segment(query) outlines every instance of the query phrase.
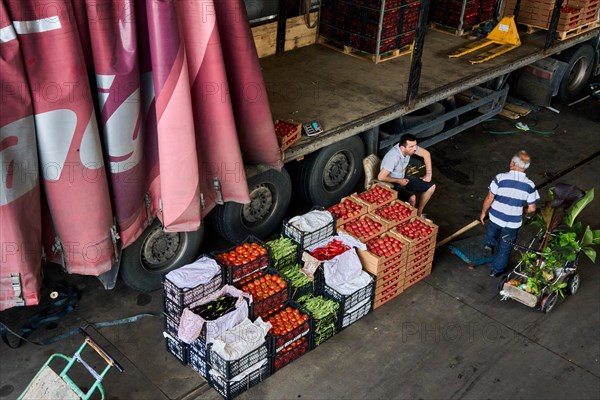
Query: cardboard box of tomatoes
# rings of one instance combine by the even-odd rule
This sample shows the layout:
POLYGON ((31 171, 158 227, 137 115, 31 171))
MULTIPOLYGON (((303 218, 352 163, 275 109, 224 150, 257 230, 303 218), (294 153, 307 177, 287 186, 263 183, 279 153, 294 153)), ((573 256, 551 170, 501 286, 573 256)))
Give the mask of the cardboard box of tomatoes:
POLYGON ((384 184, 377 183, 372 185, 370 189, 361 193, 355 194, 350 195, 359 199, 368 205, 368 213, 383 205, 397 199, 397 192, 393 189, 384 184))
POLYGON ((399 200, 393 200, 392 202, 382 205, 371 212, 386 221, 390 229, 398 225, 409 221, 417 215, 417 209, 406 202, 399 200))
POLYGON ((339 227, 343 225, 347 222, 354 219, 367 213, 368 209, 368 205, 359 199, 351 196, 343 197, 340 202, 326 209, 330 212, 336 217, 336 226, 339 227))
POLYGON ((300 139, 302 130, 302 124, 298 122, 290 120, 287 121, 283 120, 276 120, 274 124, 276 136, 281 150, 285 150, 290 147, 300 139))
POLYGON ((398 234, 393 229, 369 241, 366 250, 358 250, 358 255, 361 261, 363 268, 373 274, 377 274, 393 263, 406 261, 408 254, 410 242, 398 234))
POLYGON ((438 226, 434 224, 429 220, 419 217, 414 217, 409 221, 397 226, 390 231, 396 233, 409 242, 410 246, 409 254, 413 253, 426 243, 435 242, 438 230, 438 226))
POLYGON ((265 268, 271 265, 271 259, 270 248, 259 239, 253 236, 249 236, 243 243, 228 249, 222 252, 213 252, 213 257, 221 266, 225 275, 225 279, 228 284, 233 284, 240 281, 243 278, 257 271, 265 268))
POLYGON ((338 230, 346 233, 356 238, 362 242, 365 243, 389 230, 390 227, 385 220, 373 214, 367 214, 346 222, 343 226, 341 226, 338 230))

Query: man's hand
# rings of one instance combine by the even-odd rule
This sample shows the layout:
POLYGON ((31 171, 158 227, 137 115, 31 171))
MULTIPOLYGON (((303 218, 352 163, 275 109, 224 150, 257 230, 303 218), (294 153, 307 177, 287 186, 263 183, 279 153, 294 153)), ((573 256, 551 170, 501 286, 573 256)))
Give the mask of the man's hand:
POLYGON ((432 177, 432 174, 431 173, 427 173, 422 177, 421 178, 422 180, 426 182, 430 182, 432 177))
POLYGON ((485 222, 484 221, 487 213, 486 212, 482 212, 479 219, 482 225, 485 225, 485 222))
POLYGON ((409 179, 405 178, 401 178, 396 181, 402 186, 404 186, 408 185, 409 181, 409 179))

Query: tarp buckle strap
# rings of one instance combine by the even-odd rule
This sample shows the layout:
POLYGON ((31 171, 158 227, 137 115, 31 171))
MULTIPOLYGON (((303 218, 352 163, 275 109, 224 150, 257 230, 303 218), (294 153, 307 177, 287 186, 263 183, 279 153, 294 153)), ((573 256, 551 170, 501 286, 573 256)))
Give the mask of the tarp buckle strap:
POLYGON ((221 191, 221 184, 218 177, 214 175, 213 180, 213 187, 216 193, 216 204, 221 205, 225 204, 224 203, 223 198, 221 191))
POLYGON ((116 226, 117 225, 113 225, 110 229, 110 232, 113 245, 114 253, 114 262, 117 263, 119 262, 119 242, 121 238, 116 226))
POLYGON ((201 191, 200 194, 200 199, 201 211, 205 209, 205 198, 203 193, 201 191))
POLYGON ((61 242, 59 237, 57 236, 56 235, 55 240, 55 241, 52 247, 53 254, 54 253, 60 253, 61 255, 61 263, 63 271, 70 273, 68 269, 64 253, 64 249, 61 242))
POLYGON ((10 278, 11 285, 13 290, 15 294, 14 301, 15 302, 15 306, 25 306, 20 276, 20 273, 11 273, 10 278))
POLYGON ((148 224, 151 224, 153 221, 153 219, 151 211, 151 200, 150 193, 146 191, 145 198, 146 212, 148 224))

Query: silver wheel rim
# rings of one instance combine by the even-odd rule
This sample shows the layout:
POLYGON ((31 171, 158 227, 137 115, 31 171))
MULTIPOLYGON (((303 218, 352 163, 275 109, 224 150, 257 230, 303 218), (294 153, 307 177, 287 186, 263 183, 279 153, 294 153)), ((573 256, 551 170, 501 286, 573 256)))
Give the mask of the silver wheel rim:
POLYGON ((582 83, 585 77, 587 69, 587 57, 581 57, 574 63, 573 67, 569 73, 568 82, 567 86, 569 90, 577 89, 582 83))
POLYGON ((158 272, 169 264, 177 255, 181 246, 181 238, 179 233, 169 233, 165 232, 159 227, 153 229, 143 242, 141 252, 141 261, 144 268, 150 271, 158 272))
POLYGON ((334 192, 342 186, 350 177, 350 171, 352 171, 354 167, 354 163, 352 158, 347 156, 346 152, 338 152, 331 157, 326 164, 323 173, 323 184, 325 189, 329 192, 334 192))
POLYGON ((547 298, 543 306, 545 310, 545 312, 549 312, 552 310, 556 303, 558 295, 557 297, 556 293, 551 293, 547 298))
POLYGON ((247 226, 256 225, 265 219, 272 211, 276 202, 276 197, 267 184, 259 184, 253 188, 250 194, 250 203, 244 205, 242 211, 242 215, 244 223, 247 226))
POLYGON ((570 290, 571 294, 575 294, 577 291, 579 287, 580 283, 580 278, 578 274, 577 274, 573 276, 571 281, 570 290))

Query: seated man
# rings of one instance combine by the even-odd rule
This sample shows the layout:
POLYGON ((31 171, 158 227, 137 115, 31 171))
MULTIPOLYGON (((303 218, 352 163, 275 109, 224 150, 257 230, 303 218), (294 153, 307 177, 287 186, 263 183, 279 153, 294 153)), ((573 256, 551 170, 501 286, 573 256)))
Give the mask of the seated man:
POLYGON ((391 149, 384 157, 381 163, 381 169, 377 179, 384 182, 390 182, 398 192, 399 200, 407 201, 412 205, 417 207, 419 217, 421 216, 425 206, 435 191, 436 186, 431 182, 432 172, 431 158, 430 153, 426 150, 417 146, 416 136, 409 134, 404 134, 401 138, 400 142, 391 149), (409 163, 410 157, 415 154, 423 158, 425 163, 426 173, 423 177, 419 178, 413 176, 405 177, 406 169, 409 163), (417 206, 416 198, 416 194, 420 194, 420 198, 417 206))

